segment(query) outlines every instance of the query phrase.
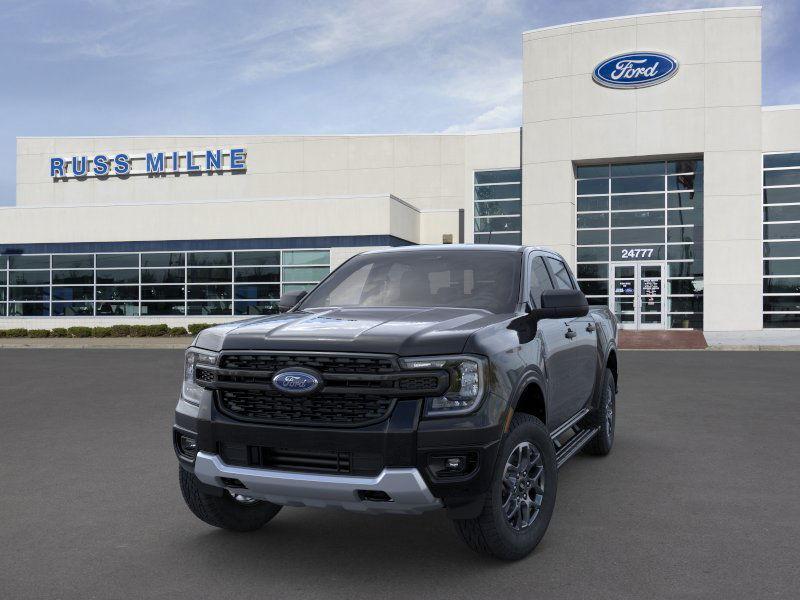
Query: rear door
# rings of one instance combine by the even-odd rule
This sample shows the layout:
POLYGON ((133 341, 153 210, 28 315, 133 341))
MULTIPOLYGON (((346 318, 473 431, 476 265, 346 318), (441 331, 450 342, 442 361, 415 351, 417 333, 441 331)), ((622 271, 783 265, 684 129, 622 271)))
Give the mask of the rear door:
MULTIPOLYGON (((561 424, 568 416, 568 405, 564 400, 569 391, 570 374, 573 367, 571 353, 572 347, 571 340, 566 337, 567 328, 563 319, 540 319, 537 325, 538 337, 541 341, 548 387, 548 423, 551 430, 561 424)), ((529 301, 533 308, 541 308, 541 296, 543 291, 556 289, 543 257, 539 255, 532 255, 529 261, 529 301)), ((536 343, 536 338, 530 343, 536 343)))
MULTIPOLYGON (((594 389, 597 365, 597 352, 595 322, 591 316, 587 315, 583 317, 561 319, 567 335, 569 362, 569 373, 567 381, 559 383, 563 391, 564 421, 586 405, 590 399, 594 389)), ((556 289, 579 289, 567 266, 559 259, 546 255, 545 260, 556 289)))

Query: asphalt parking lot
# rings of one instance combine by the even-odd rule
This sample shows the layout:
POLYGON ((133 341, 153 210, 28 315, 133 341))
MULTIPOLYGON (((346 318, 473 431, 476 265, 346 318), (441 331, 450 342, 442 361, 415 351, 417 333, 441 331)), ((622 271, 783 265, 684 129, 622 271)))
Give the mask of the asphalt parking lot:
POLYGON ((556 510, 547 534, 533 556, 509 565, 474 555, 459 541, 444 514, 378 517, 312 509, 285 509, 262 532, 236 535, 216 530, 195 519, 182 503, 170 438, 171 415, 181 372, 182 352, 173 350, 1 350, 0 357, 2 381, 0 431, 0 597, 5 598, 407 598, 758 598, 796 598, 800 571, 800 444, 800 394, 797 382, 800 354, 793 352, 624 352, 621 359, 616 447, 606 459, 580 456, 561 469, 556 510))

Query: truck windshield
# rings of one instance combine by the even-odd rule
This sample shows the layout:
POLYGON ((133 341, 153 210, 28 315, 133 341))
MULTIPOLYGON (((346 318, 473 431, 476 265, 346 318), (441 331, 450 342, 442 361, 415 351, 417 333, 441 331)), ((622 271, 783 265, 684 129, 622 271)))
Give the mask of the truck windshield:
POLYGON ((337 306, 424 307, 454 307, 484 309, 493 313, 512 313, 519 299, 519 284, 522 253, 513 251, 459 250, 420 250, 367 254, 355 257, 334 272, 302 301, 301 309, 337 306))

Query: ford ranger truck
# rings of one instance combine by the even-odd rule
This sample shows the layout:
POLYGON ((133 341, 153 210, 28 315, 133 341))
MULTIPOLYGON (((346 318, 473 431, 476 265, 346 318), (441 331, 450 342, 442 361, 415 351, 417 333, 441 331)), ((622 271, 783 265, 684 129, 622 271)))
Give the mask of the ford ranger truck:
POLYGON ((234 531, 257 531, 287 506, 336 507, 358 512, 415 514, 444 508, 461 538, 473 549, 508 561, 526 556, 542 539, 554 509, 559 468, 581 449, 593 455, 607 455, 613 445, 618 371, 615 318, 606 307, 589 307, 563 257, 538 247, 452 245, 407 247, 367 252, 347 260, 311 291, 286 294, 279 301, 281 313, 212 327, 201 332, 186 353, 183 383, 175 414, 173 437, 183 498, 191 511, 207 524, 234 531))

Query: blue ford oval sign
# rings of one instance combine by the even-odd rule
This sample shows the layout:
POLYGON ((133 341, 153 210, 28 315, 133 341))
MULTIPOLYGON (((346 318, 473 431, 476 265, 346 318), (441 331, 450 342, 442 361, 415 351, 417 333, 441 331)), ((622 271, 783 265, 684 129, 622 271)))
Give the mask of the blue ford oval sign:
POLYGON ((678 71, 678 62, 667 54, 652 52, 635 52, 614 56, 601 63, 594 69, 593 76, 594 81, 603 86, 613 88, 640 88, 658 84, 672 77, 678 71))
POLYGON ((272 383, 277 390, 285 394, 294 395, 309 394, 316 390, 320 385, 320 378, 309 372, 296 370, 283 370, 275 374, 272 379, 272 383))

